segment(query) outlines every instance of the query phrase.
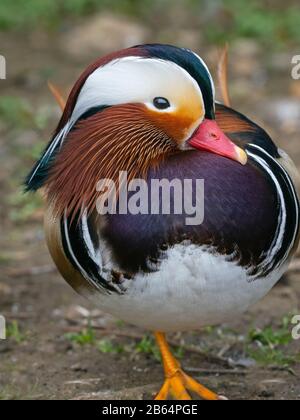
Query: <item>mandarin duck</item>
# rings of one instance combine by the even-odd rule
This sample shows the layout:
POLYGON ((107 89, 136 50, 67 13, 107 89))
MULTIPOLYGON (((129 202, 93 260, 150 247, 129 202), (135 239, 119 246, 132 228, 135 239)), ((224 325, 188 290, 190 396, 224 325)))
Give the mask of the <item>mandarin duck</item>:
MULTIPOLYGON (((85 70, 73 87, 53 137, 26 180, 27 191, 35 191, 44 187, 47 205, 45 220, 46 239, 52 257, 63 277, 79 293, 91 299, 105 311, 124 321, 154 332, 162 357, 166 380, 155 399, 191 399, 189 390, 206 400, 223 399, 186 374, 168 346, 165 334, 169 332, 194 330, 221 323, 236 317, 267 294, 283 275, 298 244, 299 222, 299 206, 294 179, 295 169, 287 154, 278 148, 264 130, 240 113, 216 101, 214 82, 206 64, 199 56, 190 50, 168 45, 151 44, 132 47, 100 58, 85 70), (164 198, 160 189, 156 212, 99 211, 98 200, 102 193, 97 186, 98 180, 109 179, 117 184, 115 203, 117 210, 121 192, 119 177, 120 172, 126 172, 128 180, 141 179, 150 187, 151 181, 204 180, 203 217, 200 223, 187 223, 188 211, 163 213, 160 205, 164 198)), ((188 194, 193 197, 200 185, 193 182, 188 194)), ((176 200, 175 194, 170 193, 169 198, 173 206, 176 200)))

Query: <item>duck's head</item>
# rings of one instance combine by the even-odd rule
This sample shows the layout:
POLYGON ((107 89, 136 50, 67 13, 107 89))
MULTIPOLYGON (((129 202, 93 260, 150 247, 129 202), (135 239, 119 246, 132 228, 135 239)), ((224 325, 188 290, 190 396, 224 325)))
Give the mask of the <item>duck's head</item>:
POLYGON ((121 51, 102 58, 87 68, 75 85, 70 95, 64 112, 53 139, 42 157, 29 176, 27 184, 29 189, 36 189, 45 185, 61 211, 68 209, 76 212, 83 206, 91 207, 95 201, 95 185, 100 179, 108 178, 116 181, 120 171, 127 171, 129 178, 145 176, 150 167, 158 164, 170 154, 183 152, 193 148, 210 152, 245 164, 247 160, 246 153, 232 142, 219 128, 215 119, 215 89, 209 70, 201 58, 189 50, 166 45, 143 45, 121 51))

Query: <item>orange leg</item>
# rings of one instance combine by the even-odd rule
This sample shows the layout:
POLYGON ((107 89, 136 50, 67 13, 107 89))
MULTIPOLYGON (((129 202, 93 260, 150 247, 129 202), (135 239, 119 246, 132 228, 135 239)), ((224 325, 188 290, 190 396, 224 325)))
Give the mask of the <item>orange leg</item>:
POLYGON ((168 345, 164 334, 156 331, 154 334, 162 356, 165 375, 165 382, 155 399, 158 400, 166 400, 170 395, 177 400, 191 400, 191 396, 189 395, 188 390, 198 395, 205 400, 224 400, 225 398, 217 395, 197 382, 183 371, 179 363, 172 354, 168 345))

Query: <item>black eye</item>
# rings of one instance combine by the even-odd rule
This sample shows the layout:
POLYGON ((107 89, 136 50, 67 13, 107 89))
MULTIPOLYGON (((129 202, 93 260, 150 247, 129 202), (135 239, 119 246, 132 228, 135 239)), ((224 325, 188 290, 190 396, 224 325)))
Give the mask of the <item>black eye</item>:
POLYGON ((154 97, 153 103, 156 108, 160 110, 162 110, 166 109, 170 107, 170 103, 169 102, 166 98, 160 97, 156 97, 155 99, 154 97))

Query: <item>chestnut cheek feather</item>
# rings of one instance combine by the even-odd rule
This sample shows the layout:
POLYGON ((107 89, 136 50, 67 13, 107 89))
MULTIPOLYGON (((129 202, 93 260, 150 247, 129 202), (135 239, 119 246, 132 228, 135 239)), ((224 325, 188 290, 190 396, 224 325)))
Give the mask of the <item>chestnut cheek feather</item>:
MULTIPOLYGON (((95 209, 98 196, 95 185, 102 179, 112 179, 118 188, 119 171, 127 171, 128 181, 136 177, 146 177, 149 168, 157 165, 168 154, 175 152, 176 147, 162 128, 157 127, 145 114, 145 107, 137 104, 128 104, 109 108, 77 124, 76 130, 71 132, 65 142, 55 162, 46 186, 48 195, 54 204, 57 215, 61 215, 66 211, 68 216, 75 217, 76 213, 83 212, 86 207, 90 213, 95 209)), ((168 126, 175 131, 175 121, 168 126)))
MULTIPOLYGON (((74 215, 78 212, 82 212, 85 207, 92 212, 96 205, 97 198, 96 183, 102 179, 112 179, 118 188, 119 171, 127 171, 129 181, 136 177, 145 177, 150 168, 158 165, 168 155, 174 153, 182 147, 197 121, 192 112, 180 111, 169 113, 150 111, 145 105, 137 104, 127 104, 109 108, 78 123, 75 130, 70 133, 55 162, 46 186, 49 196, 55 204, 57 213, 61 215, 66 211, 68 215, 74 215)), ((199 109, 196 115, 199 116, 199 109)))
POLYGON ((195 119, 191 117, 186 113, 180 111, 169 113, 160 113, 152 111, 148 111, 147 115, 152 124, 156 126, 161 130, 167 134, 169 138, 173 140, 178 147, 181 147, 189 135, 195 122, 195 119))

